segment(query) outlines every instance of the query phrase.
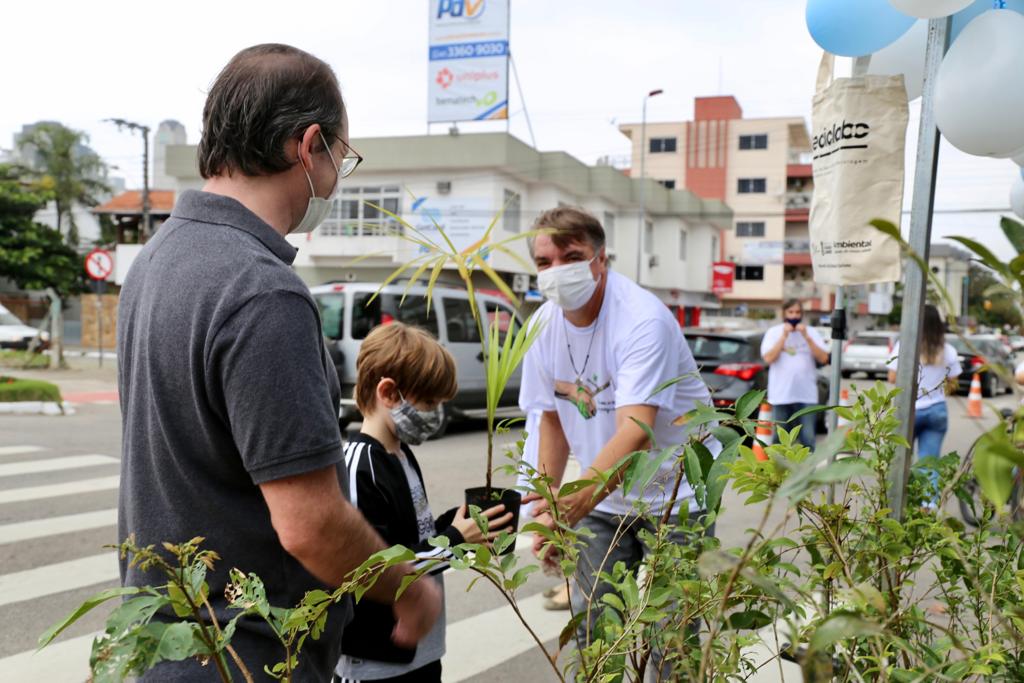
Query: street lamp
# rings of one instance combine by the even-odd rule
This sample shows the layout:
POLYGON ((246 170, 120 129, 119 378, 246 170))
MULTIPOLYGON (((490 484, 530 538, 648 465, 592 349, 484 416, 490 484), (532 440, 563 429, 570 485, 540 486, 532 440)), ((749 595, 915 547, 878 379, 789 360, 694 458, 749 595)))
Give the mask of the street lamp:
POLYGON ((656 89, 649 92, 643 99, 642 114, 641 139, 639 207, 638 231, 637 248, 637 269, 636 278, 637 284, 641 284, 642 264, 645 227, 645 186, 644 182, 645 170, 645 161, 647 145, 646 130, 646 111, 648 98, 663 94, 663 89, 656 89))
POLYGON ((143 179, 142 202, 142 227, 141 234, 148 238, 151 233, 150 202, 148 172, 148 138, 150 127, 118 118, 109 118, 103 120, 115 124, 120 132, 124 127, 132 131, 141 130, 144 145, 143 154, 143 179))

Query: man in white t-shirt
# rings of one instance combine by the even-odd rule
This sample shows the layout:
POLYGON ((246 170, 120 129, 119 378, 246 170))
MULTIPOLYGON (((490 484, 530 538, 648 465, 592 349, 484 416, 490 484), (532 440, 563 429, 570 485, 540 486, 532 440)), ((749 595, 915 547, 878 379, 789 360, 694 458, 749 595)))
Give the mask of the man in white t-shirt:
MULTIPOLYGON (((650 447, 646 433, 635 421, 651 426, 658 448, 687 443, 690 429, 673 422, 700 403, 710 404, 710 395, 677 322, 666 306, 651 293, 609 268, 603 230, 598 220, 580 209, 563 207, 542 213, 534 226, 558 231, 537 236, 530 244, 541 291, 549 301, 536 314, 545 325, 524 360, 520 399, 522 408, 542 411, 538 445, 539 470, 561 484, 570 448, 581 464, 581 479, 596 479, 596 473, 611 471, 626 455, 650 447), (678 378, 679 382, 659 392, 657 387, 678 378)), ((572 597, 575 610, 584 610, 584 597, 594 591, 594 605, 611 587, 594 586, 598 567, 609 570, 618 560, 635 567, 647 552, 637 533, 650 525, 637 519, 611 547, 623 519, 632 517, 634 501, 642 501, 657 515, 669 504, 675 479, 675 461, 670 458, 645 491, 622 492, 618 476, 602 487, 595 485, 557 499, 560 516, 571 524, 584 526, 594 533, 582 550, 572 597)), ((672 511, 699 515, 691 488, 684 479, 672 511)), ((536 503, 533 513, 539 522, 554 525, 543 501, 536 503)), ((705 443, 714 455, 719 453, 720 445, 709 437, 705 443)), ((534 550, 543 554, 542 537, 534 550)), ((680 544, 693 541, 679 534, 680 544)), ((584 639, 588 630, 585 624, 580 624, 584 639)))
MULTIPOLYGON (((817 363, 826 364, 830 360, 824 342, 818 332, 804 323, 802 304, 797 300, 788 300, 783 305, 783 322, 767 330, 762 340, 761 354, 769 369, 768 377, 767 400, 772 406, 774 421, 789 431, 797 425, 787 424, 793 415, 802 409, 818 403, 817 378, 817 363)), ((815 444, 817 415, 808 413, 800 418, 801 429, 799 435, 799 442, 813 450, 815 444)))

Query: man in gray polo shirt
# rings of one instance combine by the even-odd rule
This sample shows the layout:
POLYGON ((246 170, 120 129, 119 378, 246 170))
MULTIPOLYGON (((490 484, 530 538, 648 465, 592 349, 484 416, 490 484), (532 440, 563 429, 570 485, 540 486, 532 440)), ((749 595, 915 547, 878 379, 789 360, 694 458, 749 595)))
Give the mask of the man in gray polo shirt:
MULTIPOLYGON (((210 89, 203 116, 203 136, 199 146, 200 172, 208 180, 202 191, 182 192, 169 220, 145 246, 130 270, 121 294, 118 329, 119 382, 123 420, 123 445, 119 537, 134 533, 140 545, 180 542, 198 536, 223 557, 209 577, 211 601, 221 625, 233 616, 223 595, 230 567, 260 575, 272 605, 294 606, 308 589, 337 586, 350 571, 385 544, 343 496, 344 466, 337 418, 340 394, 336 372, 325 350, 317 306, 290 266, 297 251, 283 237, 291 232, 312 230, 324 217, 339 179, 352 172, 360 159, 347 144, 347 119, 336 77, 328 65, 309 54, 285 45, 260 45, 242 51, 229 62, 210 89)), ((396 643, 411 647, 430 629, 440 609, 440 595, 433 581, 417 581, 395 602, 395 591, 408 566, 386 574, 367 596, 394 605, 396 643)), ((306 641, 295 681, 329 681, 340 652, 340 634, 350 612, 347 602, 336 605, 319 640, 306 641)), ((231 643, 256 680, 269 680, 262 668, 284 659, 284 650, 261 619, 241 620, 231 643)), ((191 661, 158 664, 143 681, 220 681, 216 667, 191 661)), ((125 585, 161 584, 167 580, 120 563, 125 585)), ((226 658, 236 680, 241 678, 231 658, 226 658)))

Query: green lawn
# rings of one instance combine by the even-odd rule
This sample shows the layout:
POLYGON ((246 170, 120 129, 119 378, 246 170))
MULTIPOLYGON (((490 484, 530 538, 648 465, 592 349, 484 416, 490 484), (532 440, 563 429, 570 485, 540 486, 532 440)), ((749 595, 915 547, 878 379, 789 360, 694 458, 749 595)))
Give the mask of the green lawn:
POLYGON ((29 353, 25 351, 17 350, 5 349, 0 351, 0 367, 21 369, 30 368, 36 369, 49 367, 50 356, 42 353, 29 353))
POLYGON ((62 404, 62 398, 58 387, 51 383, 39 380, 21 379, 4 376, 0 376, 0 402, 42 401, 62 404))

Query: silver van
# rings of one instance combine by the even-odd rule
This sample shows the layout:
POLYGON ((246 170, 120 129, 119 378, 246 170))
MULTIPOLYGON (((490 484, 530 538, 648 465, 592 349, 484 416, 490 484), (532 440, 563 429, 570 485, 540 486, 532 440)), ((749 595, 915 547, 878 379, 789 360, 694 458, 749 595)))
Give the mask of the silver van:
MULTIPOLYGON (((425 285, 413 285, 402 303, 407 283, 390 284, 381 290, 380 283, 357 282, 353 283, 334 283, 311 287, 311 292, 318 305, 328 348, 337 369, 342 389, 342 404, 339 419, 343 431, 352 420, 360 419, 354 398, 357 357, 361 342, 374 327, 395 320, 427 329, 451 353, 456 361, 459 387, 457 396, 446 405, 445 421, 438 436, 442 435, 451 418, 483 418, 486 414, 486 385, 483 354, 468 295, 464 289, 437 285, 433 291, 433 299, 428 312, 425 285)), ((491 321, 497 316, 499 330, 503 333, 522 322, 509 302, 499 295, 478 292, 475 297, 488 314, 484 322, 484 334, 489 334, 491 321)), ((518 399, 520 376, 518 369, 502 396, 499 414, 503 417, 519 416, 518 399)))

